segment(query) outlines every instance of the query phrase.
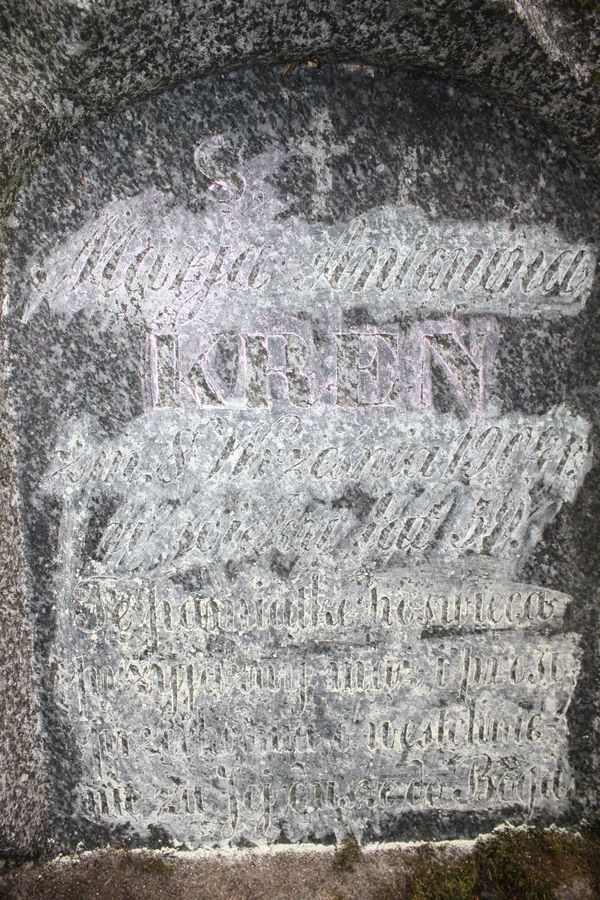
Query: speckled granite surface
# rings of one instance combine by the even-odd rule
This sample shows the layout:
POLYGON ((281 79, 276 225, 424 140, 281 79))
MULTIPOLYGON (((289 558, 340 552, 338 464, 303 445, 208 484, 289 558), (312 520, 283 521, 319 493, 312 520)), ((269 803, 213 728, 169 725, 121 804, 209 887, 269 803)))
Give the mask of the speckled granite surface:
POLYGON ((596 815, 598 479, 592 448, 598 421, 597 301, 594 276, 597 230, 598 33, 593 3, 338 4, 191 4, 0 4, 5 90, 0 102, 6 247, 5 366, 2 460, 2 769, 4 853, 50 850, 114 838, 190 845, 339 838, 351 829, 364 839, 472 834, 505 819, 574 822, 596 815), (290 622, 285 641, 275 609, 269 631, 237 644, 220 624, 211 638, 165 636, 162 649, 135 643, 148 623, 134 617, 141 587, 157 589, 163 609, 188 624, 187 604, 207 591, 237 606, 261 585, 291 610, 304 589, 299 573, 328 576, 328 600, 347 594, 355 615, 313 611, 311 649, 290 622), (204 709, 203 766, 189 762, 193 705, 188 664, 201 646, 208 661, 230 659, 237 668, 281 647, 309 673, 301 725, 303 751, 283 750, 291 712, 279 697, 280 718, 271 722, 260 699, 232 716, 229 738, 221 726, 240 689, 204 709), (231 498, 226 476, 198 500, 193 485, 213 475, 182 441, 195 427, 208 429, 203 452, 219 468, 220 427, 246 443, 253 427, 272 427, 274 409, 304 416, 301 448, 313 457, 297 483, 276 469, 295 448, 283 432, 268 441, 252 478, 231 498), (386 704, 360 708, 370 676, 371 693, 380 690, 369 653, 355 655, 368 628, 359 611, 362 595, 392 594, 404 578, 406 601, 425 610, 417 632, 377 638, 378 653, 419 669, 391 726, 386 704), (466 642, 427 606, 429 594, 493 590, 501 597, 521 596, 533 586, 541 611, 530 635, 506 621, 499 655, 497 621, 458 622, 486 633, 466 642), (414 458, 417 440, 470 453, 448 490, 435 465, 398 483, 398 468, 349 478, 326 448, 380 445, 414 458), (440 709, 469 746, 483 721, 469 704, 470 678, 507 731, 504 751, 451 752, 440 709), (282 534, 249 542, 227 527, 202 551, 201 523, 233 504, 252 511, 249 522, 273 520, 282 534), (124 683, 108 702, 97 685, 105 670, 132 676, 132 664, 142 683, 153 667, 168 667, 175 686, 149 703, 124 683), (491 439, 484 426, 503 433, 504 468, 497 483, 478 479, 477 462, 491 439), (155 489, 118 461, 141 450, 160 474, 155 489), (158 522, 167 503, 189 514, 169 514, 143 539, 114 537, 135 522, 158 522), (123 591, 113 613, 98 613, 98 584, 123 591), (318 543, 308 505, 338 534, 336 544, 318 543), (295 546, 283 511, 295 498, 289 517, 306 520, 306 538, 295 546), (393 518, 385 484, 416 504, 393 518), (219 73, 141 104, 140 99, 210 71, 219 73), (277 69, 223 76, 222 70, 275 62, 277 69), (213 433, 206 409, 233 409, 213 433), (437 665, 416 643, 441 639, 437 665), (413 523, 436 518, 430 541, 413 523), (242 743, 245 721, 264 747, 242 743), (456 678, 462 712, 453 711, 450 679, 456 678), (529 455, 510 456, 529 433, 529 455), (427 740, 435 712, 439 747, 427 740), (544 475, 536 480, 527 468, 533 458, 544 475))
POLYGON ((359 60, 426 72, 453 83, 472 85, 477 92, 520 108, 542 122, 551 136, 558 130, 596 157, 599 116, 597 9, 593 0, 496 0, 472 2, 371 2, 333 2, 310 4, 250 2, 127 3, 26 0, 17 4, 6 2, 1 7, 2 91, 0 114, 3 137, 2 169, 10 180, 18 178, 24 164, 46 143, 81 121, 205 72, 263 63, 285 62, 317 56, 325 61, 359 60))

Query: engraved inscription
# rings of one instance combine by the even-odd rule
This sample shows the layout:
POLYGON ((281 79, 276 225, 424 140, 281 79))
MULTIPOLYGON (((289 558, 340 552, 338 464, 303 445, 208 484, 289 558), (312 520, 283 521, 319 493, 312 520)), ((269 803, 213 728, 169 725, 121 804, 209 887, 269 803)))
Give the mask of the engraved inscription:
MULTIPOLYGON (((591 425, 559 397, 531 415, 516 410, 502 385, 503 342, 520 316, 574 317, 587 303, 595 273, 596 251, 584 242, 568 242, 556 228, 427 217, 418 207, 385 202, 321 224, 302 217, 275 178, 313 146, 308 139, 286 154, 279 145, 249 159, 229 134, 194 137, 187 176, 197 192, 189 207, 155 188, 97 204, 97 214, 26 262, 27 288, 12 313, 25 333, 48 327, 118 339, 135 361, 109 403, 90 403, 84 388, 53 431, 36 472, 36 502, 52 511, 47 525, 55 551, 49 576, 57 623, 49 660, 57 711, 73 740, 79 781, 74 794, 81 819, 148 837, 157 829, 189 847, 323 839, 353 833, 385 838, 409 814, 500 816, 526 821, 566 811, 574 790, 568 752, 570 711, 582 660, 579 635, 570 630, 572 598, 549 583, 528 584, 525 565, 547 528, 577 495, 592 463, 591 425)), ((311 208, 322 216, 334 209, 332 155, 345 147, 329 142, 307 170, 321 191, 311 208)), ((334 127, 327 115, 314 114, 319 129, 334 127)))
MULTIPOLYGON (((259 303, 278 311, 292 309, 306 294, 346 310, 358 302, 369 303, 374 317, 391 317, 399 312, 435 311, 440 314, 556 315, 579 312, 591 292, 597 257, 592 246, 568 244, 550 232, 532 229, 518 233, 502 224, 487 226, 477 223, 431 225, 416 208, 382 207, 345 224, 318 228, 296 218, 281 220, 283 205, 264 180, 279 157, 263 160, 266 170, 249 178, 239 172, 207 183, 215 208, 197 217, 168 203, 168 198, 154 190, 135 199, 136 219, 131 217, 132 203, 115 202, 45 258, 30 260, 31 295, 20 315, 28 323, 43 303, 63 315, 99 311, 113 325, 121 321, 143 322, 160 332, 206 316, 219 320, 219 308, 259 303)), ((248 168, 256 171, 261 158, 248 168)))
POLYGON ((300 556, 304 565, 334 554, 341 568, 353 563, 422 558, 466 559, 474 554, 510 567, 537 541, 544 526, 575 493, 591 462, 587 425, 560 410, 543 417, 504 417, 489 421, 421 416, 393 420, 384 410, 356 431, 356 447, 339 441, 347 422, 344 410, 326 420, 290 414, 273 419, 268 413, 241 418, 241 413, 198 413, 196 419, 177 411, 165 410, 136 420, 122 436, 99 445, 86 434, 87 420, 73 423, 57 446, 45 480, 48 490, 66 499, 61 528, 66 537, 79 528, 78 543, 84 543, 87 519, 86 498, 102 489, 114 497, 113 510, 97 542, 94 563, 108 573, 173 573, 203 563, 209 553, 250 565, 278 554, 292 566, 300 556), (227 497, 234 489, 237 503, 229 509, 227 497), (521 476, 517 485, 512 476, 516 468, 521 476))
POLYGON ((410 810, 513 810, 527 819, 544 809, 561 810, 571 797, 572 781, 565 755, 568 712, 581 664, 578 638, 563 627, 569 596, 509 579, 526 549, 535 544, 546 522, 575 494, 590 463, 589 426, 560 408, 544 416, 468 417, 409 414, 373 407, 368 421, 352 419, 358 408, 335 407, 325 420, 320 412, 296 411, 288 401, 288 411, 152 408, 119 436, 99 443, 86 418, 68 424, 44 479, 44 488, 62 499, 59 636, 56 651, 58 701, 69 713, 83 753, 82 803, 88 814, 102 821, 133 822, 141 829, 168 818, 172 832, 184 841, 275 840, 283 823, 290 840, 306 837, 306 817, 315 836, 344 831, 354 815, 370 823, 374 809, 393 817, 410 810), (91 557, 80 552, 88 544, 89 499, 105 492, 113 501, 91 557), (339 437, 349 426, 357 439, 354 447, 339 437), (449 559, 461 568, 459 578, 448 571, 449 559))
POLYGON ((112 665, 98 668, 88 656, 60 662, 61 694, 84 738, 88 784, 85 804, 99 817, 150 823, 169 806, 181 835, 191 836, 201 823, 216 839, 251 833, 262 839, 275 839, 281 820, 296 834, 303 834, 302 816, 309 813, 317 833, 325 834, 339 815, 380 806, 394 816, 408 809, 515 808, 527 816, 544 807, 557 808, 570 796, 570 773, 555 749, 565 742, 567 712, 579 671, 578 641, 561 632, 568 596, 516 583, 482 586, 477 579, 442 580, 434 575, 364 578, 358 573, 347 579, 298 579, 291 591, 288 582, 272 581, 264 595, 248 603, 251 580, 236 580, 236 594, 224 605, 222 580, 208 580, 195 595, 167 580, 154 589, 141 580, 89 579, 77 588, 96 609, 86 625, 95 626, 94 645, 112 665), (213 643, 219 636, 229 643, 226 656, 213 643), (167 787, 162 771, 180 787, 167 787), (140 722, 132 725, 133 708, 140 722), (158 773, 150 783, 144 774, 158 773))

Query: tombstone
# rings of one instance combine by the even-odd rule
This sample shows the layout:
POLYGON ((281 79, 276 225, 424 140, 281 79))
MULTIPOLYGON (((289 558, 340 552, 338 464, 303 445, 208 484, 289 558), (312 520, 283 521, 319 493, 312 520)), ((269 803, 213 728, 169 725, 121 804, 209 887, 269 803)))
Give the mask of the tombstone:
POLYGON ((26 581, 32 618, 45 772, 44 813, 59 848, 114 842, 202 847, 328 842, 353 834, 363 842, 474 835, 502 823, 576 823, 594 807, 589 719, 594 706, 598 470, 594 463, 598 368, 594 180, 580 161, 557 148, 537 127, 444 84, 360 65, 233 73, 195 81, 77 130, 43 158, 22 190, 8 221, 5 326, 26 581))

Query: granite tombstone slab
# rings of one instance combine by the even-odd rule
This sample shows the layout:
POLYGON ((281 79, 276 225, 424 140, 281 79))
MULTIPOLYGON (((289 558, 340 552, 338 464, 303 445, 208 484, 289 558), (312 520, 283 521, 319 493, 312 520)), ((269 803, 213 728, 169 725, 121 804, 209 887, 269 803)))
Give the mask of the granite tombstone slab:
POLYGON ((363 839, 462 835, 498 822, 569 820, 591 801, 584 780, 592 760, 581 734, 589 707, 577 700, 594 666, 583 634, 592 599, 592 572, 583 560, 597 525, 586 516, 595 480, 592 436, 597 420, 594 290, 597 224, 585 171, 533 131, 483 103, 436 84, 358 67, 294 73, 246 73, 210 78, 154 99, 80 132, 41 163, 11 216, 6 307, 12 404, 18 428, 22 513, 43 688, 43 713, 53 777, 53 806, 62 840, 92 843, 114 836, 198 846, 326 840, 352 832, 363 839))

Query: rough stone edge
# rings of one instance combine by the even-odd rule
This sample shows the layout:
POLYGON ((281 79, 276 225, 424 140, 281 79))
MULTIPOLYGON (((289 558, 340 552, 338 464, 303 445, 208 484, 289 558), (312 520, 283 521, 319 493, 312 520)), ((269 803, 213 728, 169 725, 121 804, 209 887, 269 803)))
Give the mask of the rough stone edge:
POLYGON ((0 99, 0 127, 4 135, 4 147, 0 146, 0 210, 14 196, 24 174, 51 145, 77 128, 171 87, 210 74, 263 65, 279 65, 317 55, 328 64, 361 60, 370 64, 397 67, 456 85, 525 116, 565 140, 600 167, 600 17, 593 3, 586 0, 466 0, 455 7, 432 0, 413 0, 401 5, 379 0, 369 6, 367 28, 349 40, 346 4, 333 1, 295 21, 293 4, 281 14, 266 0, 253 0, 243 5, 225 1, 220 7, 220 44, 207 29, 198 28, 197 17, 213 9, 208 1, 169 6, 169 17, 160 18, 160 0, 132 0, 125 6, 115 0, 99 0, 93 3, 65 0, 51 5, 39 0, 22 0, 15 11, 13 0, 0 0, 0 51, 3 22, 23 24, 4 40, 4 73, 13 66, 14 84, 7 82, 0 99), (156 42, 160 27, 162 69, 137 51, 156 42), (456 39, 451 52, 428 33, 432 21, 456 39), (250 22, 247 46, 237 46, 238 30, 250 22), (319 42, 318 24, 322 18, 330 32, 319 42), (505 31, 513 27, 512 41, 507 44, 505 31), (191 17, 193 28, 180 37, 191 17))
MULTIPOLYGON (((9 402, 8 380, 5 363, 5 330, 0 317, 0 358, 3 364, 0 373, 0 524, 0 809, 0 857, 37 854, 43 846, 48 820, 48 785, 47 768, 44 756, 38 684, 35 669, 34 638, 27 587, 25 555, 20 523, 19 493, 16 474, 14 425, 9 402)), ((0 299, 5 297, 4 285, 0 276, 0 299)), ((0 248, 4 231, 0 227, 0 248)), ((3 260, 0 254, 0 272, 3 260)))

